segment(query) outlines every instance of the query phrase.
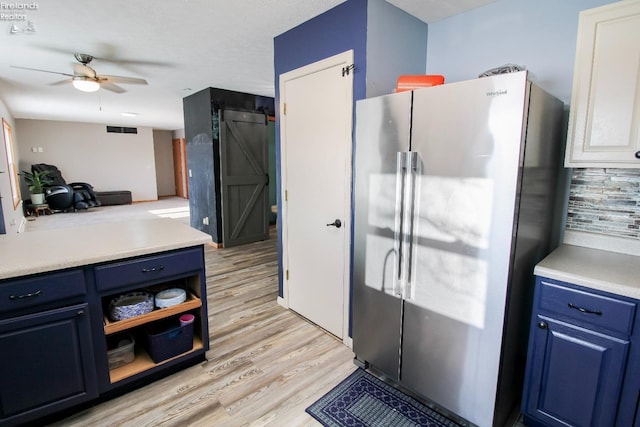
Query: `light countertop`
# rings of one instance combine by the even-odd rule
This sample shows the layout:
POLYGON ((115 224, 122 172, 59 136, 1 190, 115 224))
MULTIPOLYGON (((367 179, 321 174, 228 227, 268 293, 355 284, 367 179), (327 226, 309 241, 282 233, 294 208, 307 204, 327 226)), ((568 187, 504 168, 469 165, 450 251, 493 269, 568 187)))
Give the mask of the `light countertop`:
POLYGON ((621 253, 567 244, 563 244, 554 251, 537 265, 534 271, 536 275, 571 283, 640 300, 640 257, 621 253))
POLYGON ((106 223, 85 226, 36 231, 0 236, 0 279, 4 279, 121 259, 131 257, 210 243, 212 236, 178 222, 167 218, 160 218, 106 223))

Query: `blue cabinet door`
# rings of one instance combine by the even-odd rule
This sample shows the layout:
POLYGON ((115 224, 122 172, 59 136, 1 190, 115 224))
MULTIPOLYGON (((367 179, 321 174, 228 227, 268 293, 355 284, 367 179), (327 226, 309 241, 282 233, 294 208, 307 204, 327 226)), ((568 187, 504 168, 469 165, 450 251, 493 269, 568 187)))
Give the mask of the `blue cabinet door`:
POLYGON ((0 321, 0 426, 7 426, 20 424, 97 397, 97 386, 88 308, 86 303, 0 321))
POLYGON ((531 329, 528 368, 523 407, 525 414, 531 425, 562 426, 614 426, 629 347, 629 341, 595 332, 541 315, 536 315, 531 329))

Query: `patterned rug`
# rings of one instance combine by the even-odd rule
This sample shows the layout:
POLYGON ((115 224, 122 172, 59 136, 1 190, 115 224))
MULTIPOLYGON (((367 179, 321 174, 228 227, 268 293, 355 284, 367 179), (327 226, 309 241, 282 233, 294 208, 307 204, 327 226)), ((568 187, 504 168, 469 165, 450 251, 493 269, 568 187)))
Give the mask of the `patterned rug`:
POLYGON ((326 427, 408 427, 412 426, 429 427, 459 427, 460 425, 380 380, 362 369, 357 369, 351 375, 323 397, 306 409, 307 412, 326 427))

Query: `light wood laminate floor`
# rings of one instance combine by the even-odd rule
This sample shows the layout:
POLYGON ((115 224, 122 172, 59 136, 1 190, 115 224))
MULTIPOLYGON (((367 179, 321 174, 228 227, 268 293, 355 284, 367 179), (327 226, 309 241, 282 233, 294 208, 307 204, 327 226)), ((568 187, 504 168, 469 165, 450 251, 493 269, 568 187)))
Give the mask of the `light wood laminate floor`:
POLYGON ((59 426, 316 426, 320 424, 304 412, 307 407, 356 369, 352 361, 353 353, 337 339, 294 313, 276 305, 278 286, 276 236, 273 229, 271 238, 267 241, 226 249, 207 248, 205 252, 211 349, 206 356, 206 361, 51 425, 59 426))

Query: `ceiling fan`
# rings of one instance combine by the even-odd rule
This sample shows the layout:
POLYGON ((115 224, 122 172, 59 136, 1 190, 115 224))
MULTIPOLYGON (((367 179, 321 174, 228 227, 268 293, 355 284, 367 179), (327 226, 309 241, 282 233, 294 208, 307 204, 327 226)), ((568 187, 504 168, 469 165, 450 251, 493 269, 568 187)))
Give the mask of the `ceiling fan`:
POLYGON ((79 63, 73 64, 74 70, 73 74, 25 67, 17 66, 11 66, 14 68, 57 74, 72 77, 59 82, 53 83, 55 85, 68 83, 72 83, 76 89, 86 92, 93 92, 102 88, 117 93, 122 93, 127 91, 115 83, 147 85, 147 81, 139 78, 109 75, 98 75, 95 70, 87 65, 95 58, 91 55, 80 53, 74 53, 74 57, 79 63))

